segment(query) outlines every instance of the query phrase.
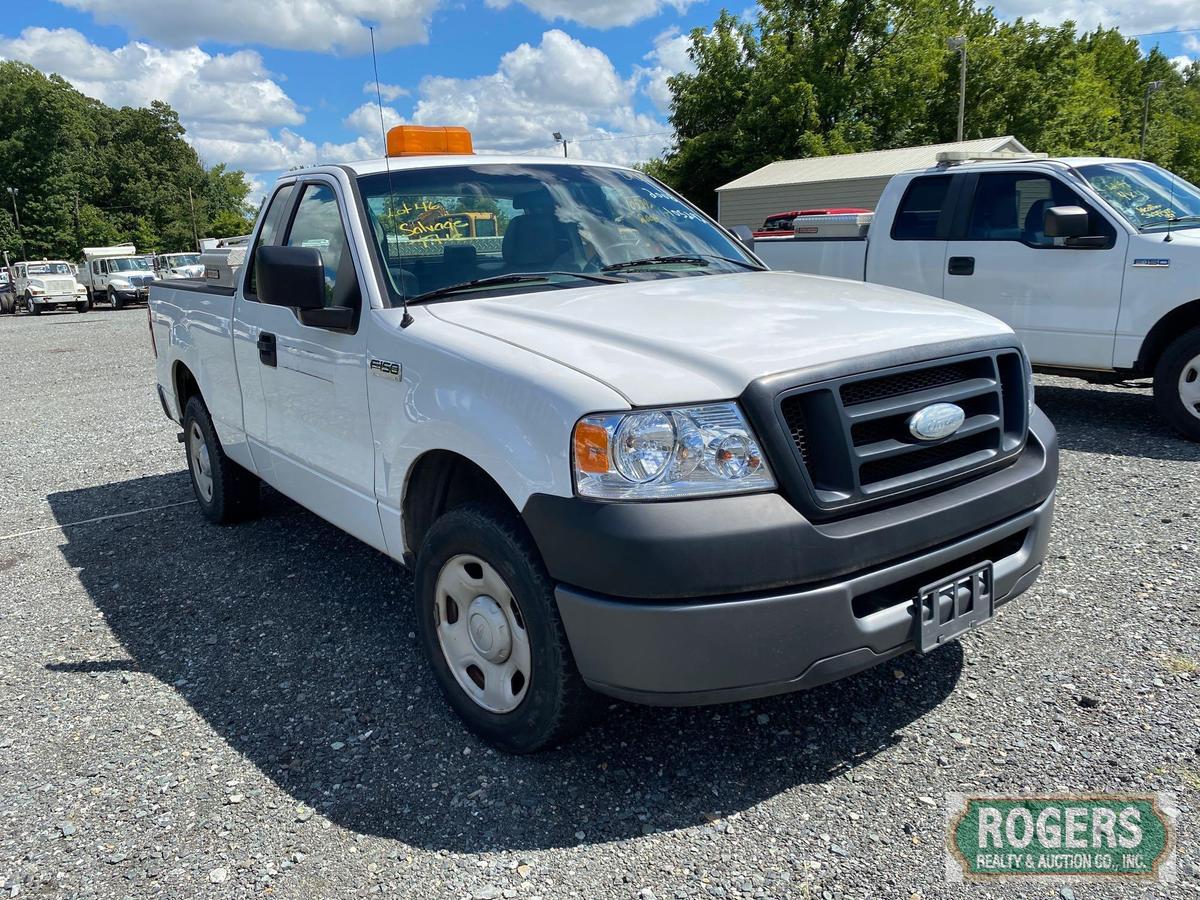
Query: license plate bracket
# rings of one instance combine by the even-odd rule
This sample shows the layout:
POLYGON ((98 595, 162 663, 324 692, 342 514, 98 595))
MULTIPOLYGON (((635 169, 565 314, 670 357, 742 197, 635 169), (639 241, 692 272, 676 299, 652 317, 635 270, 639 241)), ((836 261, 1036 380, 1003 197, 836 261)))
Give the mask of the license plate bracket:
POLYGON ((950 642, 966 632, 989 620, 994 615, 993 563, 989 561, 972 566, 948 578, 921 588, 914 606, 915 645, 919 653, 926 654, 950 642))

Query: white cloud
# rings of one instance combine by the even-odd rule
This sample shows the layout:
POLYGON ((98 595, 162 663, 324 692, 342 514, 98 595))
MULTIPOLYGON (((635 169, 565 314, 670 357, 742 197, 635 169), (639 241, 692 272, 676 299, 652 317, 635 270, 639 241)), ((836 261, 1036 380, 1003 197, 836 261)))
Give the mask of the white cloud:
POLYGON ((643 90, 660 111, 669 111, 671 95, 667 80, 672 76, 681 72, 695 72, 695 65, 687 54, 691 44, 690 35, 678 33, 678 29, 672 28, 655 37, 654 49, 643 57, 655 65, 640 69, 640 74, 647 80, 643 90))
MULTIPOLYGON (((378 83, 378 92, 385 101, 392 102, 400 97, 409 95, 411 91, 399 85, 384 83, 378 83)), ((372 81, 364 82, 363 89, 363 93, 371 96, 375 96, 377 92, 377 87, 376 82, 372 81)))
POLYGON ((1191 57, 1184 55, 1179 55, 1170 58, 1170 62, 1175 68, 1181 72, 1185 71, 1190 66, 1193 61, 1191 57))
POLYGON ((206 41, 327 52, 362 52, 370 47, 368 24, 375 24, 376 43, 380 50, 427 41, 429 20, 441 0, 251 0, 206 0, 200 2, 177 0, 58 0, 61 4, 89 13, 101 24, 117 24, 136 34, 173 47, 183 47, 206 41))
POLYGON ((682 15, 696 0, 486 0, 487 6, 497 9, 504 9, 517 2, 550 21, 565 20, 601 29, 628 25, 657 15, 669 7, 682 15))
POLYGON ((153 99, 168 102, 179 114, 190 142, 207 165, 221 163, 253 173, 278 170, 315 161, 320 150, 292 128, 305 122, 305 115, 266 68, 259 53, 247 50, 215 55, 197 48, 163 49, 135 41, 112 50, 92 43, 75 29, 27 28, 17 38, 0 37, 0 57, 22 60, 43 71, 58 73, 83 93, 112 106, 147 106, 153 99))
POLYGON ((74 29, 26 28, 18 38, 0 37, 0 56, 25 61, 44 71, 58 73, 84 93, 111 105, 145 106, 154 98, 170 103, 188 124, 241 122, 267 126, 294 125, 304 122, 304 115, 266 69, 258 53, 244 50, 229 54, 212 55, 196 47, 179 50, 163 50, 137 41, 112 50, 91 43, 74 29))
POLYGON ((495 73, 477 78, 427 77, 420 84, 412 121, 420 124, 465 126, 472 131, 475 145, 480 150, 513 153, 553 154, 560 151, 550 134, 558 130, 576 144, 571 155, 629 163, 657 155, 666 143, 667 126, 653 117, 636 113, 632 105, 638 77, 622 79, 605 53, 586 45, 557 29, 545 32, 539 45, 522 44, 502 58, 495 73))
POLYGON ((1021 16, 1049 25, 1073 19, 1083 30, 1091 30, 1098 26, 1119 28, 1127 34, 1189 29, 1200 27, 1200 7, 1192 0, 1086 0, 1002 0, 995 5, 997 14, 1002 18, 1011 19, 1021 16))

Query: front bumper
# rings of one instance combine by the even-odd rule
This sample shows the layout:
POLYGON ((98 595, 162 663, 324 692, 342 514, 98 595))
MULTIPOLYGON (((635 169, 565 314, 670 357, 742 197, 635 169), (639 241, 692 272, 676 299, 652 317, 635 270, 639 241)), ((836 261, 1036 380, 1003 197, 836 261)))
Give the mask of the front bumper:
POLYGON ((1038 411, 1025 452, 1013 465, 918 500, 834 522, 811 523, 777 494, 658 504, 602 504, 556 497, 563 503, 532 500, 524 515, 557 586, 558 605, 579 671, 591 688, 622 699, 662 705, 687 705, 747 699, 815 686, 870 667, 914 647, 912 603, 920 587, 987 559, 993 561, 997 607, 1019 595, 1036 580, 1044 557, 1052 519, 1058 454, 1053 425, 1038 411))
POLYGON ((59 295, 46 295, 32 295, 33 302, 38 305, 62 305, 69 304, 73 305, 78 302, 86 301, 86 295, 63 294, 59 295))

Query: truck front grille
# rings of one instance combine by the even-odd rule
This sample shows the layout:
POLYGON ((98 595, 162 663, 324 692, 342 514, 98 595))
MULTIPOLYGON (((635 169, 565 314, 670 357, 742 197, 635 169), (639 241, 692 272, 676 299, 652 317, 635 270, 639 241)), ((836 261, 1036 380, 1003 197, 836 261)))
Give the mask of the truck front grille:
POLYGON ((1023 361, 1018 350, 1004 349, 906 366, 891 370, 848 376, 783 392, 778 399, 779 414, 789 434, 805 482, 818 509, 833 511, 876 499, 910 493, 950 479, 963 477, 1020 454, 1028 425, 1023 361), (921 441, 909 431, 910 416, 927 406, 943 402, 954 403, 964 411, 966 421, 953 435, 936 442, 921 441))

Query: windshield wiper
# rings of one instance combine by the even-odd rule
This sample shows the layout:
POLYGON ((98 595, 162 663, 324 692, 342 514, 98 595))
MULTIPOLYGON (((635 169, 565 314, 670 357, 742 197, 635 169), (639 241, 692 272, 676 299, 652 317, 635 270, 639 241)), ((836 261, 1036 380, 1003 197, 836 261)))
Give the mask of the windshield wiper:
POLYGON ((417 303, 460 292, 468 291, 483 287, 544 281, 548 281, 553 277, 558 276, 609 284, 624 283, 623 279, 598 274, 562 271, 507 273, 480 278, 449 285, 419 294, 408 299, 409 304, 417 303))
POLYGON ((752 270, 759 271, 764 269, 760 266, 750 262, 712 254, 701 255, 685 254, 663 255, 618 262, 603 266, 601 271, 615 271, 633 268, 672 264, 680 264, 706 267, 710 264, 708 260, 716 260, 733 264, 752 270))
POLYGON ((1190 214, 1188 215, 1160 220, 1155 222, 1147 223, 1139 226, 1138 231, 1144 231, 1150 228, 1167 226, 1190 221, 1200 221, 1200 215, 1196 214, 1190 214))

